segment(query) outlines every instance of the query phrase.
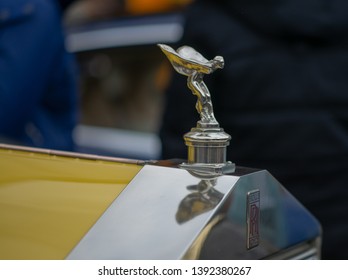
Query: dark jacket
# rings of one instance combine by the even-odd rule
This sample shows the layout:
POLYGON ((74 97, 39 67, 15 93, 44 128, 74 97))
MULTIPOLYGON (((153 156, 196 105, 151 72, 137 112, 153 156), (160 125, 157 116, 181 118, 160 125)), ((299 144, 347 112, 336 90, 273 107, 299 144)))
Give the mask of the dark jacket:
POLYGON ((76 76, 76 69, 73 58, 65 50, 63 33, 61 26, 61 13, 60 8, 55 0, 1 0, 0 5, 0 140, 25 145, 56 149, 69 150, 73 149, 72 131, 76 123, 77 115, 76 76))
MULTIPOLYGON (((256 0, 195 1, 187 11, 184 37, 178 45, 190 45, 200 52, 208 59, 220 54, 225 60, 225 68, 205 77, 205 81, 211 92, 215 115, 222 128, 233 136, 228 151, 228 159, 239 165, 267 169, 318 217, 324 228, 324 258, 348 258, 347 250, 342 248, 348 248, 348 220, 343 213, 348 213, 348 57, 348 2, 340 0, 311 1, 291 0, 278 0, 260 1, 256 0)), ((175 73, 169 90, 161 134, 164 158, 181 157, 186 159, 186 148, 181 136, 190 130, 199 118, 194 106, 196 99, 186 86, 186 78, 175 73)))

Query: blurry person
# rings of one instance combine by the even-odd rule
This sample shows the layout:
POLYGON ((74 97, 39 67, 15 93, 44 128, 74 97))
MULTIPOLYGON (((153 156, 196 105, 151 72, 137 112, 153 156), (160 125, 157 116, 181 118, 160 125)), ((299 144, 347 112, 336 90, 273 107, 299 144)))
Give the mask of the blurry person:
MULTIPOLYGON (((348 259, 348 219, 346 215, 348 211, 348 20, 348 2, 340 0, 285 0, 269 1, 247 0, 196 0, 187 10, 184 36, 177 46, 189 45, 209 59, 221 54, 225 60, 225 69, 204 77, 211 94, 216 118, 222 128, 232 136, 227 158, 238 165, 259 168, 268 170, 317 217, 323 227, 323 259, 348 259)), ((163 147, 163 158, 186 158, 186 147, 181 136, 195 126, 198 118, 195 108, 196 99, 186 86, 186 79, 180 75, 174 75, 167 93, 167 101, 160 134, 163 147)))
MULTIPOLYGON (((57 0, 0 0, 0 142, 4 142, 39 147, 66 150, 73 150, 72 131, 77 120, 76 69, 73 57, 66 52, 61 24, 61 9, 57 0)), ((68 1, 62 1, 65 6, 68 1)))

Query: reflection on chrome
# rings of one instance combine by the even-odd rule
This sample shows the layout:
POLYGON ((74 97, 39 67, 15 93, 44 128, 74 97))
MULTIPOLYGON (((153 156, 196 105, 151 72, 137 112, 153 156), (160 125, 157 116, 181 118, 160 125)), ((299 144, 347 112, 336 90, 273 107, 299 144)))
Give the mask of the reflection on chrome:
POLYGON ((223 199, 224 194, 214 189, 217 181, 216 179, 206 180, 202 179, 197 185, 191 185, 186 188, 192 192, 189 194, 180 202, 178 210, 176 214, 176 221, 180 224, 184 223, 192 219, 201 214, 211 210, 218 205, 218 203, 223 199))

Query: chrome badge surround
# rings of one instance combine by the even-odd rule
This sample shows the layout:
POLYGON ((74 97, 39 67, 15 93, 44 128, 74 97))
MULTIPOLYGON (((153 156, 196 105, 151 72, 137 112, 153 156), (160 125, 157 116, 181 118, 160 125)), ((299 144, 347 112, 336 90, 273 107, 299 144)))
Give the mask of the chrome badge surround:
POLYGON ((260 193, 259 189, 257 189, 247 193, 247 211, 246 215, 247 223, 247 239, 246 237, 247 244, 247 248, 248 250, 258 246, 259 244, 260 236, 259 231, 260 233, 260 193))

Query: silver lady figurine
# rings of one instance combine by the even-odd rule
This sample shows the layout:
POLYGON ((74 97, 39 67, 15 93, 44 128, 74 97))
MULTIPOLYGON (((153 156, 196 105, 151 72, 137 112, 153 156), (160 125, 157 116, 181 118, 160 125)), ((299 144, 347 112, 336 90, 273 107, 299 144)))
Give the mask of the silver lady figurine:
POLYGON ((223 57, 219 56, 214 57, 212 60, 208 60, 190 46, 183 46, 175 50, 169 46, 162 44, 157 45, 160 47, 178 73, 188 76, 187 83, 193 94, 197 96, 196 108, 200 116, 199 126, 204 127, 218 127, 219 125, 215 118, 210 93, 203 80, 204 74, 209 74, 224 67, 224 61, 223 57))
POLYGON ((197 96, 196 109, 200 115, 200 119, 197 123, 197 127, 192 128, 191 131, 184 135, 185 143, 188 147, 188 162, 180 165, 180 166, 199 178, 211 179, 223 174, 235 171, 235 164, 226 160, 226 149, 232 136, 224 132, 215 118, 210 93, 203 80, 204 75, 213 73, 216 70, 224 67, 224 59, 220 56, 215 56, 212 60, 208 60, 190 46, 182 46, 176 50, 164 44, 157 44, 169 60, 176 71, 181 74, 187 76, 187 83, 193 94, 197 96))

